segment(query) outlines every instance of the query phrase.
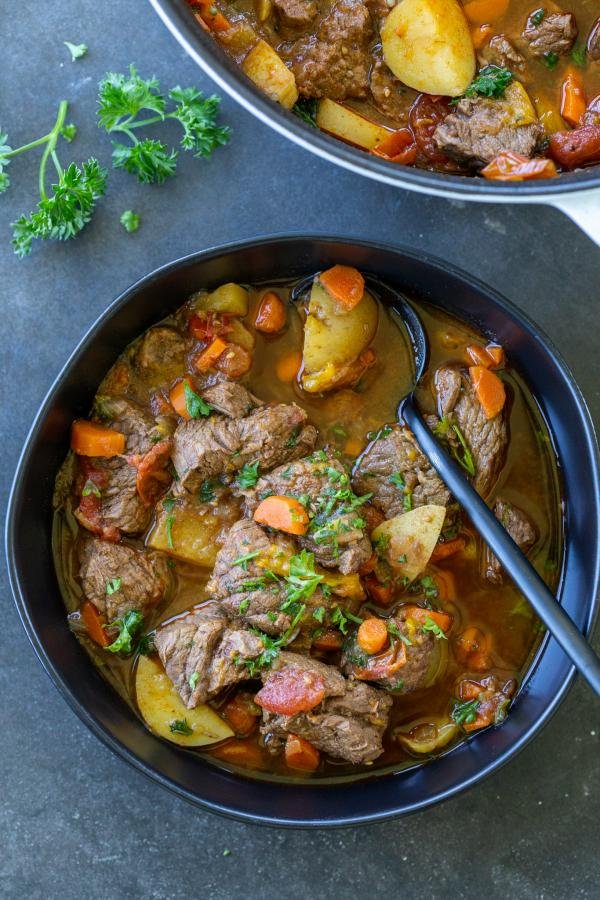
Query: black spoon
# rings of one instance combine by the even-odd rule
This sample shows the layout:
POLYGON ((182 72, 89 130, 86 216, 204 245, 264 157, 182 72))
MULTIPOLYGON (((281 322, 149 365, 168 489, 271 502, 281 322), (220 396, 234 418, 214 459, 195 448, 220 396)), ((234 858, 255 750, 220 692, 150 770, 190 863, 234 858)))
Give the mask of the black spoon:
MULTIPOLYGON (((466 478, 457 464, 441 446, 423 420, 412 391, 399 403, 398 418, 409 426, 423 452, 460 505, 466 509, 474 526, 492 550, 545 625, 596 693, 600 696, 600 660, 546 585, 535 569, 466 478)), ((405 297, 374 278, 368 278, 375 293, 395 309, 403 320, 412 345, 415 365, 415 387, 420 380, 426 368, 428 356, 428 342, 422 322, 411 304, 405 297)))

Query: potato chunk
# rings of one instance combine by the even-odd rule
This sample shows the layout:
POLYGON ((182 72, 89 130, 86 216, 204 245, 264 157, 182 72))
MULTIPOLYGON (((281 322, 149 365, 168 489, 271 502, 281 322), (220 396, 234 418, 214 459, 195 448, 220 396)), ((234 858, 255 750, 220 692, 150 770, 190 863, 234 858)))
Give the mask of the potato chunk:
POLYGON ((139 710, 149 728, 159 736, 181 746, 195 747, 213 744, 234 736, 233 732, 224 720, 208 705, 200 705, 192 709, 186 707, 157 659, 140 655, 137 666, 135 683, 136 697, 139 710))
POLYGON ((402 0, 391 11, 385 20, 381 32, 384 60, 395 76, 411 88, 429 94, 455 96, 463 94, 475 75, 476 65, 475 51, 466 18, 457 0, 402 0))
POLYGON ((446 507, 437 505, 424 505, 384 522, 373 530, 372 539, 375 543, 381 538, 387 543, 385 555, 389 563, 397 574, 412 581, 421 573, 427 564, 438 540, 446 516, 446 507))
POLYGON ((248 291, 240 285, 235 283, 227 283, 220 286, 210 293, 200 292, 193 296, 192 301, 194 308, 197 312, 206 312, 210 311, 229 314, 235 316, 244 316, 248 313, 249 298, 248 291))
POLYGON ((179 559, 204 567, 213 567, 219 547, 217 536, 224 524, 210 507, 200 504, 195 498, 176 500, 166 506, 162 500, 157 506, 155 523, 146 541, 148 547, 161 551, 179 559))
POLYGON ((365 118, 357 113, 330 99, 326 98, 319 101, 315 120, 318 127, 322 130, 346 142, 370 151, 390 134, 389 130, 365 118))
POLYGON ((263 92, 286 108, 291 109, 298 99, 298 92, 294 75, 274 49, 264 40, 260 40, 247 55, 242 64, 242 70, 263 92))

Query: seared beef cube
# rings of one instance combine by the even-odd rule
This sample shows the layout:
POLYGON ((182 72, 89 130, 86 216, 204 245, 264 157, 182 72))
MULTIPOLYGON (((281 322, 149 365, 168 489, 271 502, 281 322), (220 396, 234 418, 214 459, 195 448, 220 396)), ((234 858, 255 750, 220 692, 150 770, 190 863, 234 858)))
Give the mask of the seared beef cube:
POLYGON ((316 16, 318 11, 317 4, 312 0, 274 0, 273 5, 279 20, 280 24, 286 28, 297 30, 307 30, 316 16))
POLYGON ((294 43, 286 56, 290 63, 301 96, 342 100, 350 97, 363 98, 367 95, 370 64, 370 46, 372 39, 372 27, 370 15, 365 5, 359 0, 338 0, 320 22, 315 34, 300 39, 294 43))
POLYGON ((85 537, 80 550, 80 566, 79 573, 84 597, 93 603, 101 614, 105 615, 108 623, 123 616, 127 612, 134 610, 144 613, 163 599, 169 582, 168 569, 164 558, 150 551, 137 549, 124 544, 107 542, 93 537, 85 537))
POLYGON ((283 462, 301 457, 315 445, 316 433, 314 427, 306 424, 307 414, 295 404, 275 404, 271 406, 265 405, 252 410, 249 415, 238 419, 215 415, 205 419, 181 422, 175 432, 172 458, 179 480, 179 487, 192 491, 198 489, 203 482, 221 474, 232 473, 240 469, 247 463, 258 461, 261 468, 265 471, 283 462))
POLYGON ((538 122, 523 125, 515 124, 514 115, 508 106, 500 100, 480 98, 461 98, 454 110, 435 129, 434 138, 438 146, 443 152, 457 160, 474 166, 481 167, 492 161, 502 150, 509 150, 531 158, 543 130, 538 122))
POLYGON ((185 338, 174 328, 162 325, 158 325, 148 330, 142 338, 137 348, 135 356, 135 363, 141 374, 152 382, 159 380, 166 382, 171 381, 183 373, 185 366, 185 358, 187 346, 185 338))
POLYGON ((166 672, 188 708, 193 708, 228 687, 248 678, 248 671, 244 663, 259 656, 265 647, 260 638, 250 632, 229 629, 226 613, 218 603, 209 603, 182 617, 178 617, 157 630, 155 637, 155 645, 166 672))
POLYGON ((440 413, 459 428, 471 452, 475 468, 474 487, 483 498, 489 495, 497 479, 503 465, 508 441, 508 431, 503 411, 492 419, 487 418, 468 376, 456 368, 444 366, 436 372, 435 385, 440 413))
POLYGON ((382 736, 387 726, 392 702, 385 692, 359 682, 346 681, 334 667, 328 666, 310 658, 290 653, 281 652, 272 669, 263 676, 265 683, 275 674, 285 668, 297 669, 317 677, 324 686, 324 699, 312 709, 290 715, 273 712, 263 709, 263 722, 261 729, 267 745, 276 748, 280 740, 291 734, 301 736, 318 749, 335 758, 343 759, 355 765, 369 763, 382 754, 382 736))
MULTIPOLYGON (((408 113, 411 101, 410 94, 400 80, 396 78, 382 59, 376 59, 370 73, 370 89, 376 106, 398 127, 408 125, 408 113)), ((386 11, 390 10, 386 3, 386 11)))
POLYGON ((357 494, 372 493, 371 503, 389 519, 401 514, 408 509, 426 505, 448 505, 450 493, 420 449, 411 431, 406 427, 394 427, 383 429, 380 437, 375 439, 357 463, 352 478, 352 485, 357 494))
POLYGON ((568 13, 552 13, 543 17, 540 22, 536 23, 529 16, 523 34, 523 39, 527 42, 529 51, 533 56, 542 57, 552 53, 562 55, 569 53, 577 37, 578 31, 574 14, 568 13))
POLYGON ((349 488, 349 476, 339 461, 318 450, 315 454, 287 465, 283 465, 260 478, 253 489, 245 492, 247 513, 251 515, 263 497, 271 495, 283 495, 297 498, 306 507, 311 520, 307 534, 297 538, 299 544, 314 553, 316 561, 326 568, 338 568, 342 574, 357 572, 361 565, 369 559, 372 549, 365 531, 366 523, 361 517, 361 501, 349 488))
POLYGON ((347 639, 342 660, 343 672, 361 681, 372 681, 397 694, 407 694, 426 686, 430 675, 436 652, 435 639, 430 631, 424 631, 422 627, 407 611, 400 608, 394 616, 388 620, 388 627, 402 634, 404 640, 390 633, 389 646, 377 654, 370 655, 365 653, 357 643, 355 634, 347 639))
MULTIPOLYGON (((502 498, 498 497, 494 505, 494 512, 497 518, 502 524, 510 536, 523 552, 527 552, 533 546, 537 539, 537 531, 525 513, 517 507, 502 498)), ((485 577, 494 584, 501 584, 503 580, 501 564, 487 545, 484 552, 484 560, 483 564, 485 577)))
POLYGON ((478 54, 481 65, 492 65, 502 68, 506 68, 512 71, 519 71, 523 69, 525 65, 525 60, 521 53, 519 53, 507 38, 502 34, 498 34, 493 36, 487 45, 478 54))
POLYGON ((255 408, 263 404, 242 385, 236 382, 226 381, 220 381, 202 390, 202 398, 214 408, 217 412, 234 419, 240 419, 247 415, 255 408))
POLYGON ((146 410, 134 403, 123 398, 102 397, 96 401, 96 406, 103 419, 103 424, 124 434, 126 438, 125 455, 142 455, 150 451, 155 444, 166 436, 163 427, 158 425, 152 415, 146 410))

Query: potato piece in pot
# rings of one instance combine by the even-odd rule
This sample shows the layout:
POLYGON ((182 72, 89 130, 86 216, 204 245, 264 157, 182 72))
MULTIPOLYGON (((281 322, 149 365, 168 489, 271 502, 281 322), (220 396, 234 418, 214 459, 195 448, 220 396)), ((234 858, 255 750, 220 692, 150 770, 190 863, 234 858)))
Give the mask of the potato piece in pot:
POLYGON ((156 521, 146 541, 147 546, 198 566, 209 567, 213 566, 220 546, 217 541, 217 537, 223 526, 223 522, 212 509, 201 503, 194 497, 174 500, 169 498, 158 503, 156 509, 156 521))
POLYGON ((336 387, 349 384, 349 377, 356 381, 371 361, 366 358, 364 366, 360 368, 360 357, 368 348, 376 333, 378 322, 378 310, 376 300, 366 291, 358 304, 352 310, 347 310, 329 295, 316 279, 312 287, 304 333, 302 387, 306 392, 315 393, 330 390, 336 387))
POLYGON ((196 312, 219 312, 242 317, 247 315, 249 302, 248 291, 240 285, 235 283, 227 283, 220 286, 210 293, 200 292, 194 295, 192 299, 193 307, 196 312))
POLYGON ((202 705, 189 709, 185 706, 171 681, 158 661, 152 657, 140 656, 137 666, 135 683, 136 699, 141 714, 149 728, 160 737, 182 746, 194 747, 213 744, 234 736, 232 729, 210 706, 202 705))
POLYGON ((473 79, 476 69, 476 58, 468 23, 457 0, 402 0, 391 11, 385 20, 381 30, 383 56, 386 63, 396 77, 413 89, 434 95, 458 96, 463 94, 473 79))
POLYGON ((373 542, 381 541, 384 547, 385 557, 396 574, 411 581, 418 577, 427 564, 436 545, 446 516, 446 507, 437 505, 424 505, 388 520, 376 527, 372 534, 373 542))
POLYGON ((390 131, 382 126, 371 121, 339 103, 328 98, 324 98, 319 101, 315 120, 318 127, 322 130, 342 140, 366 150, 372 150, 389 135, 390 131))
POLYGON ((242 70, 263 92, 286 108, 291 109, 298 99, 298 92, 294 75, 274 49, 264 40, 260 40, 247 55, 242 64, 242 70))

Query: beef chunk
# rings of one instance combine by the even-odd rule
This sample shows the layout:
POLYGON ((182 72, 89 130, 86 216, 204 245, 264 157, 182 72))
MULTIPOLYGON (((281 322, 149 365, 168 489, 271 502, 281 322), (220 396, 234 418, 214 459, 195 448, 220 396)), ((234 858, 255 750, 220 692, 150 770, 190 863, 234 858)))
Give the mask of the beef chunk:
POLYGON ((202 397, 207 402, 218 412, 230 418, 239 419, 247 415, 255 408, 263 404, 246 389, 238 382, 222 381, 202 390, 202 397))
POLYGON ((219 603, 209 603, 184 616, 175 619, 157 630, 155 638, 155 645, 166 672, 188 708, 194 708, 227 687, 246 679, 248 675, 244 662, 257 658, 265 647, 259 637, 247 631, 241 631, 229 628, 226 615, 219 603))
POLYGON ((574 14, 569 13, 554 13, 544 16, 539 24, 533 23, 531 15, 528 19, 523 34, 523 38, 527 43, 529 51, 533 56, 542 57, 550 53, 561 55, 569 53, 577 37, 578 31, 574 14))
POLYGON ((315 554, 315 560, 326 568, 338 568, 344 574, 355 573, 371 554, 371 546, 365 531, 365 523, 360 514, 360 501, 349 488, 349 477, 345 469, 336 459, 329 457, 322 451, 287 465, 281 466, 259 479, 254 489, 246 492, 246 512, 251 515, 262 497, 273 494, 297 497, 308 510, 311 521, 307 535, 297 539, 300 545, 315 554))
POLYGON ((274 0, 273 5, 281 25, 287 28, 297 30, 306 30, 311 24, 315 18, 318 12, 317 5, 313 0, 274 0))
MULTIPOLYGON (((356 765, 371 762, 382 754, 382 737, 388 722, 392 700, 384 692, 360 682, 346 681, 335 668, 296 654, 282 652, 273 666, 275 672, 286 666, 298 667, 316 672, 325 682, 325 699, 312 710, 289 716, 263 711, 262 733, 268 746, 278 747, 280 739, 285 739, 289 733, 301 736, 320 750, 335 758, 342 759, 356 765)), ((266 681, 271 673, 266 673, 266 681)))
POLYGON ((525 60, 521 53, 519 53, 507 38, 502 34, 493 36, 489 42, 479 53, 479 60, 482 65, 494 65, 501 68, 507 68, 512 71, 521 71, 525 65, 525 60))
POLYGON ((586 51, 588 56, 594 61, 600 60, 600 16, 592 26, 589 33, 586 45, 586 51))
MULTIPOLYGON (((534 544, 537 539, 537 531, 525 513, 502 498, 498 497, 494 505, 494 512, 497 518, 502 524, 510 536, 517 544, 523 552, 527 552, 534 544)), ((503 580, 501 563, 487 546, 484 553, 484 576, 493 583, 501 584, 503 580)))
POLYGON ((225 473, 232 473, 242 468, 244 464, 259 460, 261 469, 266 471, 279 464, 302 456, 313 447, 316 439, 315 427, 306 424, 307 414, 296 404, 279 404, 259 406, 241 420, 212 415, 206 419, 181 422, 175 432, 172 458, 179 480, 179 487, 194 491, 206 480, 225 473))
POLYGON ((338 101, 351 97, 362 98, 367 97, 370 62, 369 46, 372 38, 372 27, 369 13, 365 5, 359 0, 338 0, 320 22, 314 35, 302 38, 295 42, 286 55, 294 73, 300 94, 307 97, 327 97, 338 101))
MULTIPOLYGON (((398 127, 408 125, 408 113, 411 101, 410 96, 403 85, 394 75, 382 59, 376 59, 370 74, 370 89, 375 105, 398 127)), ((385 7, 389 12, 389 7, 385 7)))
POLYGON ((502 468, 508 441, 508 431, 503 411, 492 419, 487 419, 468 376, 457 369, 447 366, 439 369, 436 374, 435 385, 441 417, 447 417, 450 422, 457 425, 465 439, 473 457, 475 468, 474 487, 482 497, 488 496, 502 468))
POLYGON ((135 354, 135 363, 140 373, 153 381, 157 378, 168 382, 183 372, 185 366, 186 340, 178 331, 171 327, 160 325, 148 330, 142 338, 135 354))
POLYGON ((461 162, 480 167, 490 162, 503 150, 509 150, 531 157, 542 134, 542 126, 537 122, 525 125, 516 125, 511 111, 508 106, 497 100, 481 98, 462 98, 454 109, 436 128, 434 134, 435 142, 443 152, 461 162))
POLYGON ((95 605, 99 612, 105 615, 108 623, 132 610, 136 610, 145 613, 147 609, 154 606, 163 598, 169 582, 167 565, 164 558, 148 550, 140 550, 121 543, 113 543, 86 536, 80 549, 80 564, 79 575, 84 596, 95 605))
POLYGON ((418 623, 410 617, 409 612, 401 607, 390 621, 406 639, 407 643, 398 638, 391 638, 389 646, 379 653, 372 656, 364 653, 357 643, 355 634, 346 641, 342 662, 344 672, 361 681, 373 681, 396 694, 406 694, 426 686, 435 656, 435 639, 430 632, 424 631, 418 623))
POLYGON ((450 493, 418 446, 412 433, 407 427, 394 427, 373 442, 360 459, 353 473, 352 484, 355 491, 361 494, 372 492, 371 503, 384 514, 385 518, 392 518, 405 512, 404 499, 408 493, 411 497, 413 507, 433 504, 445 506, 449 503, 450 493))

